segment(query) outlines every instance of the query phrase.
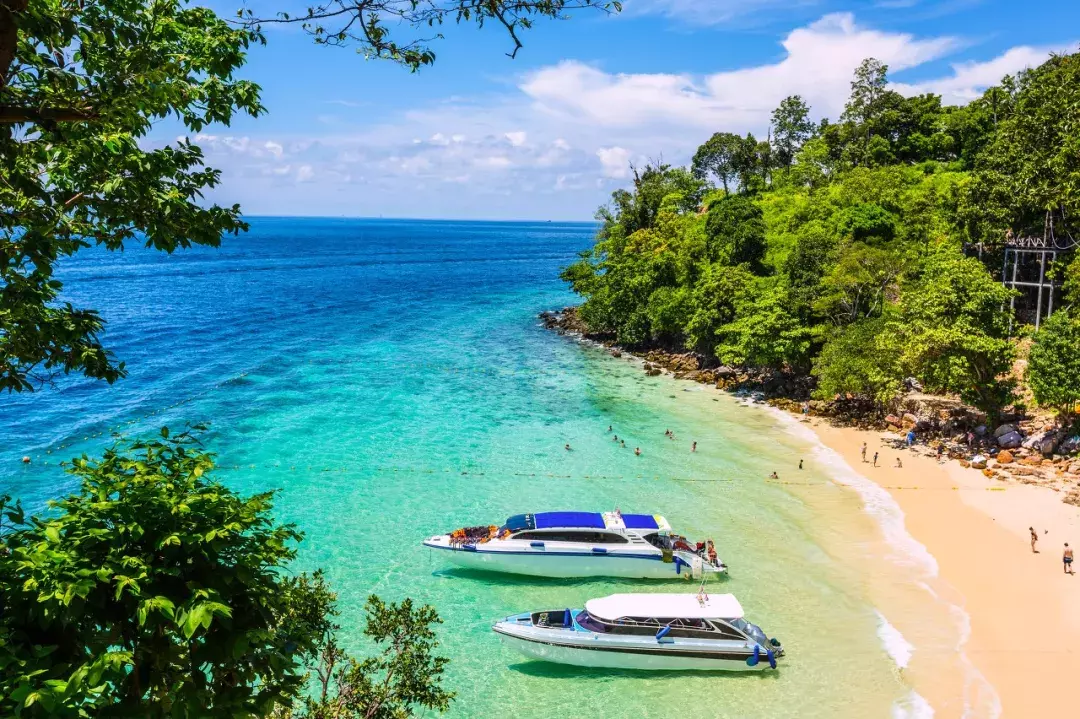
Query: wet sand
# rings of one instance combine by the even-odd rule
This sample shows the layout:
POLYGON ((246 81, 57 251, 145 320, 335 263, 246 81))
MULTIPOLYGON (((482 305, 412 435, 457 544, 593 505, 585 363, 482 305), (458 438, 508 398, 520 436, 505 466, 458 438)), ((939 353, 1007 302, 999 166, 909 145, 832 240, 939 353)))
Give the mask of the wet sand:
MULTIPOLYGON (((838 453, 855 470, 887 490, 904 512, 907 531, 930 552, 937 561, 939 573, 934 584, 947 587, 949 599, 970 616, 970 636, 961 650, 996 691, 1004 718, 1066 713, 1074 702, 1072 682, 1080 678, 1080 576, 1064 574, 1061 558, 1064 541, 1076 548, 1080 543, 1080 508, 1061 503, 1061 494, 1046 488, 988 479, 979 470, 965 469, 954 461, 939 464, 936 459, 886 444, 883 434, 833 426, 817 418, 808 424, 826 446, 838 453), (866 441, 868 461, 879 451, 878 467, 862 462, 859 450, 866 441), (1031 553, 1028 526, 1037 528, 1039 553, 1031 553), (895 468, 896 457, 902 458, 903 468, 895 468)), ((972 717, 994 713, 968 695, 980 691, 971 685, 958 689, 951 673, 920 670, 915 662, 908 678, 941 716, 962 716, 967 706, 972 717)), ((900 624, 900 629, 909 639, 917 630, 900 624)), ((922 641, 912 640, 917 658, 922 641)))

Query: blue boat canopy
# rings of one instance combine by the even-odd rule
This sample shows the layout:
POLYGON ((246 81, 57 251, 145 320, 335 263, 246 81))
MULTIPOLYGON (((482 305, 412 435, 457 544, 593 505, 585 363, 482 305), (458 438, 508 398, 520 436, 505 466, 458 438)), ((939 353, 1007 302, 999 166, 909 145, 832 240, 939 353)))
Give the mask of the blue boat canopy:
POLYGON ((653 515, 639 514, 623 514, 622 519, 627 529, 659 529, 659 525, 653 515))
POLYGON ((509 517, 503 528, 512 532, 536 528, 532 514, 520 514, 509 517))
POLYGON ((536 529, 569 527, 578 528, 584 528, 605 529, 606 527, 602 514, 585 512, 546 512, 533 515, 536 529))

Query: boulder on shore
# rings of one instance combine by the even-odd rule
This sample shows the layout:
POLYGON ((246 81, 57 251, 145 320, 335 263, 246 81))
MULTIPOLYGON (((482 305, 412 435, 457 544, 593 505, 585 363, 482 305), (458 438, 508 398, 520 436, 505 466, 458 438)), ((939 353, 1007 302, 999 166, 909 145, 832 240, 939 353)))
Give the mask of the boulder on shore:
POLYGON ((1013 431, 997 436, 997 444, 1004 449, 1014 449, 1021 446, 1023 442, 1023 436, 1018 432, 1014 430, 1013 431))
POLYGON ((997 453, 996 459, 998 463, 1003 464, 1009 464, 1013 462, 1014 458, 1011 452, 1009 452, 1006 448, 997 453))
POLYGON ((979 469, 987 469, 987 458, 982 455, 975 455, 971 460, 970 465, 972 468, 979 469))
POLYGON ((1004 435, 1017 432, 1016 426, 1011 424, 1003 424, 996 429, 994 433, 994 438, 999 438, 1004 435))

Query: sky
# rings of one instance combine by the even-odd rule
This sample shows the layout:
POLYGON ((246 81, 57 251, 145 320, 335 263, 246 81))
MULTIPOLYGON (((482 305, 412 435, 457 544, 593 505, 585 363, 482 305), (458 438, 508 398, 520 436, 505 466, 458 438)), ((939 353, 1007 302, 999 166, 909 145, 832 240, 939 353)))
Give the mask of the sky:
MULTIPOLYGON (((203 149, 208 165, 222 170, 222 183, 207 194, 206 201, 240 205, 246 215, 271 215, 473 219, 589 220, 615 189, 628 186, 631 168, 654 160, 686 165, 697 146, 718 130, 765 135, 771 111, 786 95, 799 94, 810 104, 815 119, 840 116, 854 69, 862 59, 873 56, 887 64, 894 89, 906 94, 934 91, 951 103, 965 103, 1005 75, 1041 63, 1050 53, 1080 50, 1080 1, 1068 0, 625 0, 621 15, 579 10, 566 20, 542 21, 522 35, 524 46, 511 60, 512 43, 500 27, 444 27, 445 39, 435 41, 436 63, 415 73, 385 61, 367 60, 353 49, 317 46, 296 26, 267 26, 267 45, 253 48, 237 76, 260 84, 267 115, 238 118, 229 126, 210 126, 191 139, 203 149)), ((190 134, 168 119, 156 125, 147 141, 160 146, 190 134)), ((259 14, 296 8, 296 0, 247 0, 259 14)), ((223 15, 232 16, 244 0, 202 0, 223 15)))

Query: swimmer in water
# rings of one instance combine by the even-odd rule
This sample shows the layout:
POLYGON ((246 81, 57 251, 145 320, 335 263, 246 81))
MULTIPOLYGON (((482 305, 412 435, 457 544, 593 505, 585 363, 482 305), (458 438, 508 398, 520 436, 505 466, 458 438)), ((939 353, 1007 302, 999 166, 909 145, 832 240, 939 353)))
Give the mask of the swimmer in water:
POLYGON ((571 447, 569 443, 568 443, 566 444, 565 445, 565 450, 570 451, 571 451, 571 447))
POLYGON ((613 431, 612 425, 609 425, 608 429, 607 430, 609 433, 613 431))
POLYGON ((641 452, 640 448, 636 446, 635 451, 635 455, 636 455, 640 456, 641 452))
POLYGON ((620 445, 625 448, 625 440, 620 440, 620 445))
POLYGON ((770 476, 771 479, 778 479, 778 474, 774 471, 770 476))
POLYGON ((697 443, 695 440, 692 444, 691 452, 696 452, 697 443))

